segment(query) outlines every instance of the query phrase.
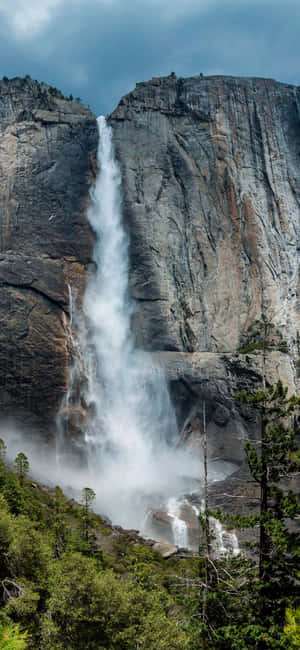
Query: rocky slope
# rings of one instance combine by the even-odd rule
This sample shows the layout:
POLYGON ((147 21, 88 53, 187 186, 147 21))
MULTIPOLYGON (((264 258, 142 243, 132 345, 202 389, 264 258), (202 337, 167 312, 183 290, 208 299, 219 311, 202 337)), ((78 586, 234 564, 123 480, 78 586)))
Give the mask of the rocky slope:
POLYGON ((27 78, 23 79, 2 80, 0 84, 0 169, 1 186, 0 207, 0 410, 2 419, 12 415, 29 428, 36 427, 44 432, 54 431, 53 423, 68 382, 70 354, 68 343, 69 300, 68 283, 81 295, 85 284, 85 271, 91 257, 92 235, 85 216, 87 205, 89 184, 95 176, 95 156, 98 139, 96 121, 90 110, 77 101, 68 101, 55 89, 27 78))
POLYGON ((241 446, 237 442, 254 423, 251 414, 237 410, 232 396, 238 388, 247 388, 259 377, 260 359, 236 355, 240 344, 246 339, 249 326, 263 315, 282 327, 283 337, 288 340, 289 354, 272 353, 269 362, 269 376, 274 380, 280 374, 293 390, 298 389, 295 363, 298 357, 297 334, 300 328, 299 313, 300 89, 271 80, 216 77, 178 79, 173 75, 137 84, 136 89, 124 98, 110 117, 123 176, 124 211, 131 239, 131 291, 137 303, 134 326, 139 344, 157 353, 168 372, 184 438, 200 430, 203 397, 207 402, 210 438, 225 458, 240 460, 242 456, 241 446))

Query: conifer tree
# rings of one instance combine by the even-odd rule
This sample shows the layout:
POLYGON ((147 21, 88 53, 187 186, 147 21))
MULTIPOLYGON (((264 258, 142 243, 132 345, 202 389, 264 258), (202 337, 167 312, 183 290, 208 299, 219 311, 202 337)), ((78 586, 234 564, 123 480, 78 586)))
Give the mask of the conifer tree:
POLYGON ((14 464, 16 472, 20 480, 21 484, 23 484, 26 477, 27 477, 29 470, 29 462, 27 456, 22 452, 20 452, 17 456, 14 464))
POLYGON ((3 440, 3 439, 0 438, 0 469, 2 469, 5 465, 6 452, 7 450, 6 446, 3 440))
POLYGON ((299 572, 299 563, 297 549, 300 539, 299 535, 289 529, 288 520, 294 519, 300 512, 299 504, 295 495, 291 490, 287 491, 284 487, 284 481, 297 471, 297 447, 293 416, 300 406, 300 399, 293 395, 288 397, 288 388, 279 380, 275 386, 267 385, 266 374, 266 366, 267 350, 276 349, 286 352, 286 342, 274 340, 274 332, 278 335, 273 324, 264 319, 256 325, 255 335, 250 343, 251 351, 262 350, 262 385, 260 390, 250 394, 244 392, 237 394, 236 398, 258 410, 260 422, 260 432, 257 440, 246 440, 245 445, 246 460, 252 477, 259 486, 260 494, 260 510, 256 520, 259 526, 259 557, 258 610, 262 620, 272 622, 283 626, 286 606, 292 601, 296 591, 297 570, 299 572))
POLYGON ((89 542, 89 535, 92 523, 91 514, 91 506, 96 496, 95 492, 91 488, 85 487, 82 491, 81 501, 82 505, 81 512, 81 519, 82 525, 83 539, 87 542, 89 542))
POLYGON ((3 440, 3 439, 0 438, 0 488, 2 488, 4 484, 5 480, 6 468, 5 464, 6 454, 6 446, 3 440))

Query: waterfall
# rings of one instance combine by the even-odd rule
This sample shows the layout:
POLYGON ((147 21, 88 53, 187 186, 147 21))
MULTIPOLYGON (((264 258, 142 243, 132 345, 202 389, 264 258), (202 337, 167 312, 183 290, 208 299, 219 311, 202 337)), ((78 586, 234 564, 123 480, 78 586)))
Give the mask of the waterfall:
POLYGON ((212 518, 211 519, 211 525, 214 530, 215 534, 215 544, 217 551, 220 555, 225 555, 228 551, 228 550, 225 545, 225 539, 226 532, 223 528, 222 524, 221 523, 218 519, 212 518))
POLYGON ((184 452, 177 451, 168 445, 167 440, 176 437, 176 421, 163 372, 152 360, 151 354, 137 349, 130 325, 134 306, 129 297, 128 284, 129 262, 128 248, 129 240, 123 226, 121 204, 121 174, 114 155, 112 132, 104 117, 98 117, 99 143, 98 155, 99 173, 93 193, 88 217, 96 237, 94 256, 96 270, 89 279, 84 305, 91 344, 86 353, 93 356, 93 362, 89 364, 88 390, 85 399, 89 412, 93 414, 86 435, 86 442, 92 486, 98 493, 98 507, 116 523, 126 526, 140 527, 148 507, 179 490, 186 477, 194 475, 199 478, 200 469, 199 462, 184 452))
POLYGON ((180 517, 180 508, 181 504, 179 500, 172 496, 167 503, 167 512, 172 518, 172 524, 173 543, 180 547, 188 547, 188 531, 186 522, 180 517))
MULTIPOLYGON (((212 550, 218 555, 226 555, 231 554, 234 556, 240 555, 240 549, 238 541, 238 537, 234 531, 228 531, 224 528, 219 520, 212 516, 210 516, 209 519, 213 540, 212 546, 212 550)), ((201 506, 200 510, 196 505, 191 505, 197 517, 199 516, 200 512, 203 514, 205 510, 204 498, 201 502, 201 506)))

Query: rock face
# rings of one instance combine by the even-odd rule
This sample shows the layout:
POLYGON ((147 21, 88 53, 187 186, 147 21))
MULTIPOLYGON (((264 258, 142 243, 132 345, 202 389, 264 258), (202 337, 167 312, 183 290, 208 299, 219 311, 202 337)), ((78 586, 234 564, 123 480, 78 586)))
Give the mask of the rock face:
MULTIPOLYGON (((268 358, 268 375, 273 382, 280 375, 293 391, 299 386, 295 364, 299 358, 299 317, 300 89, 270 80, 217 77, 178 79, 173 75, 143 83, 123 99, 110 118, 123 177, 124 215, 130 235, 130 289, 137 306, 132 322, 139 346, 148 349, 166 369, 177 414, 182 444, 200 445, 203 405, 205 399, 209 439, 214 450, 224 459, 240 462, 243 456, 241 441, 246 432, 255 431, 255 416, 245 407, 237 408, 233 394, 254 385, 260 377, 261 360, 255 355, 238 355, 238 346, 246 339, 249 325, 263 314, 283 328, 283 336, 288 342, 289 354, 273 353, 268 358)), ((96 174, 97 125, 94 115, 79 102, 66 100, 57 90, 26 78, 0 81, 0 326, 0 406, 2 419, 14 415, 28 428, 39 428, 44 434, 54 431, 54 421, 68 387, 72 350, 69 285, 80 304, 94 240, 86 217, 89 186, 96 174)), ((61 421, 71 421, 76 435, 81 433, 81 423, 88 415, 78 399, 74 410, 61 409, 61 421)))
POLYGON ((137 85, 135 90, 123 98, 110 117, 123 176, 124 212, 131 239, 131 291, 137 305, 133 323, 138 343, 157 354, 168 371, 183 437, 188 434, 188 428, 199 434, 203 399, 206 399, 211 438, 225 457, 240 460, 242 456, 241 446, 235 442, 254 426, 248 413, 236 410, 232 394, 240 387, 247 388, 260 377, 260 361, 258 357, 237 356, 237 351, 253 321, 263 315, 283 328, 283 336, 288 342, 289 354, 274 353, 269 359, 269 373, 274 380, 280 374, 293 390, 298 389, 295 362, 299 356, 299 311, 300 89, 271 80, 218 77, 179 79, 173 75, 137 85))
POLYGON ((23 426, 34 427, 48 433, 51 429, 68 382, 70 355, 67 332, 69 319, 69 286, 81 297, 85 284, 86 268, 91 258, 93 239, 85 214, 87 206, 89 185, 96 173, 97 126, 95 118, 90 111, 79 102, 68 101, 55 89, 27 78, 1 81, 0 86, 0 175, 1 179, 0 214, 0 365, 1 372, 0 401, 1 418, 13 416, 21 421, 23 426))

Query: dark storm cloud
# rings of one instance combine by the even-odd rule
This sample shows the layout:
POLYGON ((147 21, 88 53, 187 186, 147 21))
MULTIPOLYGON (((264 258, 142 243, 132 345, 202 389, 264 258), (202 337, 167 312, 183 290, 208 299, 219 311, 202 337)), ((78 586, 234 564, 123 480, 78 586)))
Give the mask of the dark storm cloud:
POLYGON ((300 6, 299 0, 287 0, 283 3, 276 0, 230 0, 164 0, 139 0, 71 0, 29 0, 22 5, 21 0, 0 0, 0 37, 1 73, 10 76, 27 74, 61 88, 67 94, 78 95, 98 113, 112 111, 122 95, 132 89, 137 81, 169 73, 174 70, 180 77, 201 73, 207 74, 225 74, 272 77, 282 81, 299 84, 299 46, 300 6))

